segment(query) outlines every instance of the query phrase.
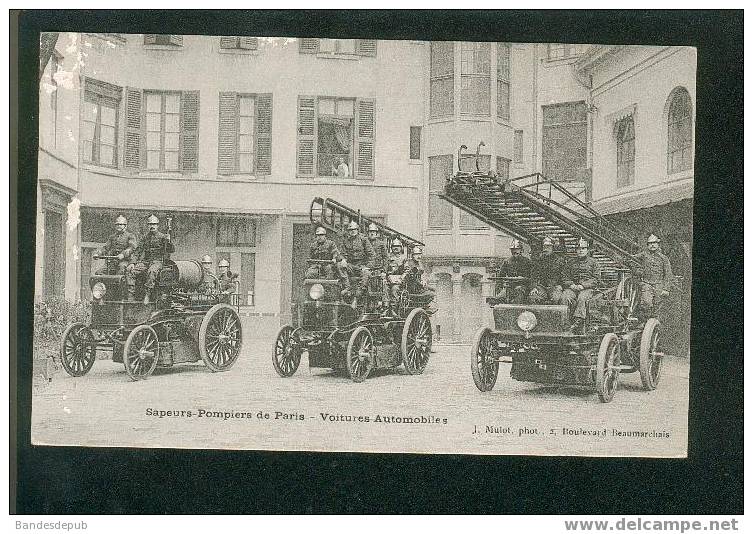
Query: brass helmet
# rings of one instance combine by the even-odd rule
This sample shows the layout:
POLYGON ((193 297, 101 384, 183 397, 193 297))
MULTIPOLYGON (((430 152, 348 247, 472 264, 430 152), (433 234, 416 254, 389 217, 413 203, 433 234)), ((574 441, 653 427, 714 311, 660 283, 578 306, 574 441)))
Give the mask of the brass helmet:
POLYGON ((202 264, 210 264, 212 263, 212 259, 211 256, 207 255, 204 255, 201 261, 202 264))
POLYGON ((583 238, 581 238, 578 240, 577 247, 580 248, 589 248, 589 244, 587 240, 583 238))
POLYGON ((647 243, 660 243, 661 241, 661 239, 653 233, 649 235, 647 239, 647 243))
POLYGON ((219 267, 229 267, 230 265, 228 260, 224 259, 223 259, 219 261, 218 266, 219 267))
POLYGON ((522 249, 523 247, 522 243, 517 239, 512 239, 511 243, 510 244, 510 249, 513 250, 518 249, 522 249))
POLYGON ((551 237, 547 236, 543 238, 542 245, 545 246, 554 246, 554 241, 551 237))
POLYGON ((125 216, 121 215, 120 215, 116 218, 115 223, 117 225, 122 224, 127 225, 127 220, 125 216))
POLYGON ((368 227, 368 231, 371 232, 378 232, 379 230, 378 226, 374 223, 370 223, 368 227))
POLYGON ((394 248, 399 248, 402 250, 403 245, 401 241, 397 238, 395 238, 391 243, 391 247, 394 248))
POLYGON ((423 251, 420 245, 415 245, 412 250, 412 253, 414 256, 418 254, 418 255, 422 255, 423 251))
POLYGON ((326 235, 326 229, 322 226, 317 226, 315 231, 315 235, 326 235))
POLYGON ((359 226, 357 222, 356 221, 352 221, 348 224, 347 229, 348 230, 359 229, 359 226))
POLYGON ((151 215, 147 220, 147 224, 159 224, 159 220, 155 215, 151 215))

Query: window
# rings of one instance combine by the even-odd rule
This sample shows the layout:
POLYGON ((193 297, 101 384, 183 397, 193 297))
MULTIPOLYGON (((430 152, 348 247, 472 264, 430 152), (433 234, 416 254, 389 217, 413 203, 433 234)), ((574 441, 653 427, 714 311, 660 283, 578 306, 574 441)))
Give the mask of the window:
POLYGON ((668 174, 684 171, 692 168, 692 105, 689 93, 683 88, 679 88, 671 95, 668 113, 668 129, 667 170, 668 174))
POLYGON ((356 48, 355 39, 320 39, 320 53, 345 54, 355 54, 356 48))
POLYGON ((246 218, 219 218, 217 224, 217 238, 216 242, 217 246, 244 247, 254 247, 256 230, 255 220, 246 218))
POLYGON ((368 99, 300 96, 298 115, 298 176, 304 177, 323 176, 333 176, 343 178, 374 178, 374 146, 375 100, 368 99))
POLYGON ((586 105, 581 101, 543 106, 542 153, 543 165, 543 173, 548 179, 562 181, 576 180, 586 168, 587 134, 586 105))
POLYGON ((619 120, 616 124, 617 150, 617 186, 622 187, 630 185, 634 183, 635 143, 634 123, 632 115, 619 120))
POLYGON ((514 130, 513 150, 513 154, 514 162, 517 164, 523 163, 523 130, 514 130))
POLYGON ((510 177, 510 160, 504 157, 498 156, 496 160, 497 170, 497 175, 503 180, 508 180, 510 177))
POLYGON ((126 91, 125 119, 124 168, 135 170, 197 172, 198 168, 199 98, 199 91, 146 91, 128 87, 126 91))
POLYGON ((429 191, 428 227, 438 229, 452 229, 453 215, 452 205, 437 196, 444 191, 444 189, 447 179, 452 175, 453 169, 453 155, 429 156, 429 172, 430 176, 429 191))
POLYGON ((299 40, 299 52, 303 54, 323 54, 372 57, 376 56, 377 41, 365 39, 331 39, 303 38, 299 40))
POLYGON ((432 42, 430 50, 430 117, 435 118, 454 116, 454 42, 432 42))
POLYGON ((118 153, 118 110, 121 97, 122 89, 111 84, 87 78, 84 83, 84 102, 82 106, 81 138, 84 161, 90 163, 111 167, 117 167, 118 153))
POLYGON ((421 126, 410 126, 410 160, 420 160, 421 156, 421 126))
POLYGON ((557 60, 574 58, 583 53, 588 45, 562 44, 548 44, 548 60, 557 60))
POLYGON ((220 49, 241 50, 257 50, 258 46, 258 38, 254 37, 238 36, 224 36, 220 38, 220 49))
POLYGON ((144 45, 159 45, 174 46, 178 47, 183 46, 183 35, 161 34, 144 34, 144 45))
POLYGON ((234 174, 249 174, 266 175, 271 174, 271 138, 272 94, 242 94, 231 92, 221 92, 219 98, 219 131, 218 154, 218 173, 223 175, 234 174))
POLYGON ((490 43, 475 43, 463 42, 461 46, 461 113, 466 114, 489 116, 490 112, 490 43))
POLYGON ((497 43, 497 116, 503 119, 510 120, 510 54, 511 46, 507 43, 497 43))

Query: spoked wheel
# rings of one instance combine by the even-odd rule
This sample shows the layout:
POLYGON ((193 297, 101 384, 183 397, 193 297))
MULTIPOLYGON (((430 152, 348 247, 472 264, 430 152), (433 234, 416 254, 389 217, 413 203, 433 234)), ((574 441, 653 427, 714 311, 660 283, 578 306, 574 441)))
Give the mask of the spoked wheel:
POLYGON ((293 327, 289 325, 284 325, 279 331, 274 344, 273 353, 273 366, 278 375, 285 378, 292 376, 298 368, 300 363, 302 350, 293 336, 293 327))
POLYGON ((211 308, 204 317, 199 328, 199 353, 206 366, 213 372, 225 371, 231 368, 239 356, 242 345, 242 332, 240 319, 235 309, 227 304, 217 304, 211 308))
POLYGON ((422 374, 428 362, 430 356, 432 343, 432 329, 430 319, 423 309, 417 308, 412 310, 406 319, 403 327, 401 347, 402 360, 407 371, 410 375, 422 374))
POLYGON ((476 386, 482 392, 490 391, 494 386, 498 377, 499 367, 499 362, 493 350, 494 341, 491 329, 485 327, 478 330, 475 335, 471 353, 471 367, 473 379, 476 386))
POLYGON ((648 391, 656 389, 660 379, 663 359, 663 355, 658 348, 660 333, 660 322, 655 318, 649 318, 644 327, 641 339, 639 358, 639 368, 641 379, 644 389, 648 391))
POLYGON ((90 329, 82 323, 73 323, 67 327, 62 336, 60 348, 60 357, 62 366, 68 374, 74 377, 79 377, 85 375, 92 367, 95 360, 96 352, 93 335, 90 329))
POLYGON ((613 307, 613 317, 615 324, 627 324, 629 317, 634 317, 635 315, 638 303, 638 289, 636 285, 636 281, 629 275, 624 275, 617 287, 615 295, 615 299, 616 303, 613 307))
POLYGON ((408 311, 409 295, 406 289, 399 290, 395 299, 395 312, 397 316, 401 318, 406 317, 408 311))
POLYGON ((355 382, 363 382, 367 377, 373 367, 376 350, 371 332, 365 326, 359 326, 352 334, 349 341, 346 353, 346 365, 351 379, 355 382))
POLYGON ((140 325, 132 330, 125 342, 123 354, 123 361, 125 369, 130 378, 135 381, 144 379, 151 375, 157 364, 159 356, 159 340, 156 332, 150 325, 140 325))
POLYGON ((618 385, 620 359, 619 348, 619 340, 616 334, 612 333, 606 333, 601 342, 597 359, 596 372, 596 388, 600 401, 608 404, 613 398, 618 385))

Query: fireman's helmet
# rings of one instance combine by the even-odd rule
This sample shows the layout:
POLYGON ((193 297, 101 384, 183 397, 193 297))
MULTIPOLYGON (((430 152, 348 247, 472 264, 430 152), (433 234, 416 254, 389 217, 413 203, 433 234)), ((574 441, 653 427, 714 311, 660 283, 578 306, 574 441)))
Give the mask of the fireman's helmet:
POLYGON ((359 229, 359 226, 357 222, 353 221, 351 221, 348 225, 347 229, 350 230, 357 229, 355 230, 359 229))
POLYGON ((417 245, 413 247, 412 252, 413 255, 421 255, 423 252, 422 248, 418 245, 417 245))
POLYGON ((510 249, 513 250, 518 249, 522 249, 523 247, 520 241, 516 239, 513 239, 510 244, 510 249))
POLYGON ((159 224, 159 220, 155 215, 151 215, 147 220, 147 224, 159 224))
POLYGON ((545 236, 542 242, 543 247, 544 246, 554 246, 554 241, 551 237, 545 236))
POLYGON ((583 238, 580 238, 577 245, 579 249, 580 248, 589 248, 589 244, 587 240, 583 238))
POLYGON ((370 225, 369 223, 368 230, 370 232, 378 232, 379 230, 376 224, 375 223, 371 223, 370 225))
POLYGON ((402 242, 397 238, 395 238, 391 243, 391 247, 394 248, 398 248, 402 249, 402 242))
POLYGON ((647 239, 647 243, 658 243, 661 241, 659 237, 652 233, 647 239))
POLYGON ((121 215, 120 215, 116 218, 115 223, 117 225, 121 225, 119 224, 127 225, 127 220, 125 216, 121 215))
POLYGON ((229 267, 229 261, 225 259, 219 260, 218 267, 229 267))
POLYGON ((322 226, 317 226, 316 230, 315 231, 315 235, 326 235, 326 229, 322 226))
POLYGON ((212 262, 212 258, 208 255, 204 255, 201 261, 202 264, 211 264, 212 262))

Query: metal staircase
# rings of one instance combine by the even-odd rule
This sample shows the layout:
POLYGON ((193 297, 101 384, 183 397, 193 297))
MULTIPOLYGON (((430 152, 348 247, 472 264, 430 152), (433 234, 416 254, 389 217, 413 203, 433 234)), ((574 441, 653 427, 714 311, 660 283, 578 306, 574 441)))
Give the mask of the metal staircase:
POLYGON ((579 238, 583 237, 591 243, 592 256, 601 264, 603 283, 617 282, 620 272, 638 265, 633 256, 641 251, 639 245, 623 233, 585 202, 576 196, 560 183, 548 180, 539 173, 523 176, 509 180, 500 179, 492 172, 459 172, 448 179, 444 192, 440 197, 493 227, 527 243, 538 245, 547 236, 558 241, 567 255, 574 256, 579 238))

